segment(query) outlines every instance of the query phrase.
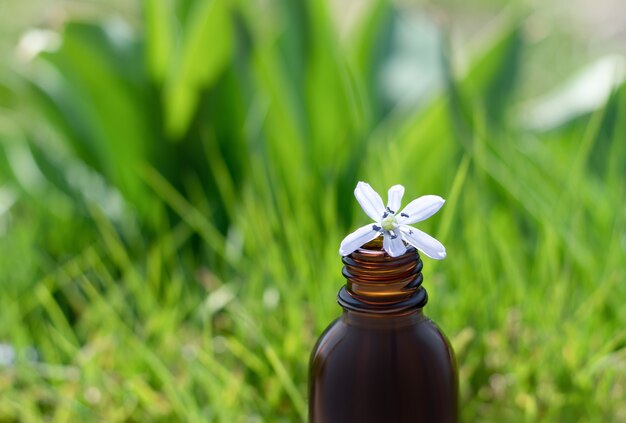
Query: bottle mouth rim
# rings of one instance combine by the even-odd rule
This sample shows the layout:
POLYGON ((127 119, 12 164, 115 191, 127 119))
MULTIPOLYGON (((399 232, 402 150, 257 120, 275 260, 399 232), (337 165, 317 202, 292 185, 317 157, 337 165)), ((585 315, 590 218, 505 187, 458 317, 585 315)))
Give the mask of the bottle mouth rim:
POLYGON ((350 254, 342 257, 342 261, 345 263, 346 259, 352 259, 358 262, 389 262, 397 265, 401 262, 409 262, 415 259, 415 254, 419 255, 416 248, 406 243, 407 251, 402 255, 395 257, 390 256, 383 248, 383 239, 381 235, 373 240, 365 244, 350 254))

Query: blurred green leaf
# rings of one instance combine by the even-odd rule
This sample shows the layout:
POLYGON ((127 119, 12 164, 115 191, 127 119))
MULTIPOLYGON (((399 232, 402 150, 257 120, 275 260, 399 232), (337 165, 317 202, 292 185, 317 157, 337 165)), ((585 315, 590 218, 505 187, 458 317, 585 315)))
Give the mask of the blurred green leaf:
POLYGON ((215 82, 230 60, 233 52, 234 41, 229 1, 225 0, 197 1, 182 34, 177 53, 173 57, 174 63, 171 65, 165 88, 165 94, 163 100, 166 116, 165 128, 169 135, 177 139, 185 132, 192 118, 199 100, 198 94, 200 90, 208 88, 215 82))
POLYGON ((482 113, 488 121, 497 125, 502 125, 513 93, 517 83, 523 45, 523 33, 520 22, 514 18, 506 16, 499 21, 493 30, 493 34, 485 43, 481 51, 477 54, 466 73, 457 84, 453 78, 448 79, 453 109, 459 118, 465 121, 456 124, 469 126, 462 130, 466 131, 473 126, 472 121, 477 117, 476 113, 482 113))
POLYGON ((143 2, 145 25, 146 53, 147 61, 147 66, 153 79, 157 82, 161 84, 165 81, 169 69, 172 64, 172 55, 175 44, 175 25, 173 8, 170 0, 144 0, 143 2))
POLYGON ((74 152, 113 182, 127 198, 133 198, 147 217, 150 213, 149 199, 146 194, 146 190, 137 176, 137 168, 145 159, 150 149, 149 140, 156 138, 154 129, 150 123, 151 110, 143 105, 150 104, 150 94, 146 91, 145 81, 137 83, 136 69, 141 67, 141 58, 134 53, 138 46, 126 37, 125 27, 113 25, 106 26, 72 23, 65 28, 63 45, 57 52, 45 54, 42 58, 49 66, 39 66, 39 78, 34 81, 41 94, 45 95, 46 112, 53 114, 51 121, 61 123, 60 129, 71 135, 68 139, 74 152))

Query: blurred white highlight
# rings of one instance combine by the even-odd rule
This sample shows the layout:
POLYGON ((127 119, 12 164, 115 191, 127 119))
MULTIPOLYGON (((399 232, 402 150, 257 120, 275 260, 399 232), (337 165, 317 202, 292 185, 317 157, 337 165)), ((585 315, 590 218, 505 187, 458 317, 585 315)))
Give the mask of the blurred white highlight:
POLYGON ((39 29, 30 29, 21 36, 16 48, 16 54, 19 59, 25 62, 29 62, 42 52, 51 52, 57 50, 61 44, 61 38, 59 34, 51 30, 39 29))
POLYGON ((614 88, 618 86, 624 81, 626 74, 626 59, 621 55, 607 55, 588 66, 567 81, 559 88, 531 102, 523 107, 522 118, 524 125, 530 129, 542 131, 555 128, 573 119, 601 108, 606 102, 614 88))

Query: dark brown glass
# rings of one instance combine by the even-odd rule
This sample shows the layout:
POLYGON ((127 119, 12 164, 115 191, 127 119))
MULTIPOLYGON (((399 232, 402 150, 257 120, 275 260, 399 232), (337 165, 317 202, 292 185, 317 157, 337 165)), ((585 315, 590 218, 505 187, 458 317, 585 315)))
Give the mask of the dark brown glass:
POLYGON ((343 273, 348 283, 339 293, 338 300, 344 311, 322 334, 311 355, 309 378, 309 418, 312 423, 423 422, 458 422, 458 382, 455 360, 449 342, 435 324, 423 314, 422 309, 427 300, 426 292, 422 285, 422 263, 416 250, 411 248, 403 256, 392 258, 382 250, 380 240, 375 240, 343 259, 344 265, 343 273))

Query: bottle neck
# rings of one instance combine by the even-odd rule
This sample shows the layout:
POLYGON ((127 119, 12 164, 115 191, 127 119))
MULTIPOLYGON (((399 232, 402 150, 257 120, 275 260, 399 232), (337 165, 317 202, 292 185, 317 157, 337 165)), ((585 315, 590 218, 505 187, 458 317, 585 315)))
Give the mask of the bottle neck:
POLYGON ((426 304, 428 299, 426 290, 421 286, 423 279, 421 271, 423 264, 416 249, 411 246, 403 256, 395 257, 390 256, 382 249, 382 238, 377 238, 342 259, 344 266, 342 272, 347 281, 338 294, 338 302, 345 310, 362 313, 382 315, 397 314, 406 314, 416 309, 420 309, 426 304))
POLYGON ((357 311, 345 309, 340 319, 347 325, 352 326, 363 327, 369 329, 381 329, 400 328, 408 326, 413 326, 427 319, 421 308, 412 308, 396 313, 389 313, 385 314, 357 311))

